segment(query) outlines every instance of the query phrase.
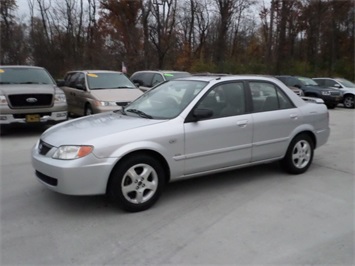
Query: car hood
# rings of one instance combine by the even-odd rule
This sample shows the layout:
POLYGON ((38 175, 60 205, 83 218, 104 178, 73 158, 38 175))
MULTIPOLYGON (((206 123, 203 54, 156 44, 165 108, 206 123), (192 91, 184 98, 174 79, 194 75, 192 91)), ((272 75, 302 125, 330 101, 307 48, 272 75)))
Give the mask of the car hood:
POLYGON ((56 86, 52 84, 12 84, 6 85, 8 84, 4 85, 0 85, 0 93, 4 95, 21 94, 30 94, 45 93, 49 93, 53 94, 55 91, 60 89, 56 86))
POLYGON ((116 101, 125 102, 130 102, 134 100, 144 93, 141 90, 137 89, 101 89, 97 90, 91 90, 91 93, 97 100, 102 101, 113 101, 118 102, 116 101))
POLYGON ((165 120, 159 120, 147 119, 139 117, 135 117, 124 115, 119 112, 106 112, 98 114, 84 117, 71 120, 54 126, 50 128, 42 134, 41 138, 44 142, 57 147, 64 144, 71 145, 91 144, 96 139, 121 132, 164 122, 165 120))
POLYGON ((339 90, 342 90, 340 91, 346 92, 355 93, 355 88, 345 87, 339 90))
POLYGON ((314 85, 305 85, 305 88, 307 88, 319 90, 319 89, 324 90, 336 92, 339 92, 339 90, 327 87, 314 85))

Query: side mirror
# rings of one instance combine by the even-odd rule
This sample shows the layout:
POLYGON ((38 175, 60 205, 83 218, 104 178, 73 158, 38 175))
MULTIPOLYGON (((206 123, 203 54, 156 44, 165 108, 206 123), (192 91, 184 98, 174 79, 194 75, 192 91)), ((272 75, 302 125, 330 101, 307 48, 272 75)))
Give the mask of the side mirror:
POLYGON ((58 79, 60 80, 56 80, 56 83, 58 87, 62 87, 66 84, 65 83, 64 79, 58 79))
POLYGON ((193 112, 193 116, 197 122, 198 121, 204 119, 205 119, 209 118, 213 116, 213 111, 209 109, 195 109, 193 112))
POLYGON ((296 85, 292 86, 300 89, 301 87, 302 86, 298 84, 294 84, 296 85))
POLYGON ((336 84, 333 85, 334 88, 340 89, 343 87, 341 85, 336 83, 336 84))
POLYGON ((80 90, 84 90, 82 91, 86 90, 85 86, 83 84, 79 83, 78 82, 75 86, 75 88, 79 89, 80 90))
POLYGON ((136 82, 134 84, 138 89, 140 87, 140 83, 136 82))

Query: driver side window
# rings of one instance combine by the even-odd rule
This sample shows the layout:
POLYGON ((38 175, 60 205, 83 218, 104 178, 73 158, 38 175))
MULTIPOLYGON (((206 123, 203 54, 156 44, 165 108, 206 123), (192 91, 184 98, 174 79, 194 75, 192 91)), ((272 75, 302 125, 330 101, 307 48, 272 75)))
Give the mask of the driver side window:
POLYGON ((245 113, 245 97, 243 83, 239 82, 229 83, 223 84, 212 89, 202 100, 198 105, 197 108, 203 109, 207 109, 212 110, 213 114, 211 119, 239 115, 245 113))

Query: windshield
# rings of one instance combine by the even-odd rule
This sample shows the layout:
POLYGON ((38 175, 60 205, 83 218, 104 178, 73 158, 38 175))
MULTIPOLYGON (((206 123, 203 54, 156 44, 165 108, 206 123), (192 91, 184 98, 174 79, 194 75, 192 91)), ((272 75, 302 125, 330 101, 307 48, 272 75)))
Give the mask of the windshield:
POLYGON ((110 73, 109 72, 103 73, 99 73, 95 72, 97 73, 91 73, 87 74, 87 78, 89 87, 91 90, 102 89, 113 89, 132 88, 136 88, 132 82, 123 74, 118 72, 114 72, 110 73))
POLYGON ((163 74, 166 80, 171 80, 184 77, 193 76, 190 73, 186 72, 175 72, 173 73, 165 73, 163 74))
POLYGON ((300 77, 298 78, 304 85, 309 86, 307 85, 314 86, 318 86, 318 84, 312 79, 310 78, 300 77))
POLYGON ((168 82, 160 84, 155 88, 147 92, 126 107, 124 111, 128 115, 138 115, 142 117, 157 119, 170 119, 175 117, 180 114, 195 97, 208 83, 207 82, 199 81, 172 80, 168 82))
POLYGON ((12 68, 4 67, 0 67, 0 84, 54 84, 54 81, 47 71, 45 69, 39 68, 14 67, 12 68))
POLYGON ((351 88, 355 88, 355 84, 350 81, 345 79, 340 78, 335 80, 337 80, 337 81, 341 83, 344 87, 351 88))

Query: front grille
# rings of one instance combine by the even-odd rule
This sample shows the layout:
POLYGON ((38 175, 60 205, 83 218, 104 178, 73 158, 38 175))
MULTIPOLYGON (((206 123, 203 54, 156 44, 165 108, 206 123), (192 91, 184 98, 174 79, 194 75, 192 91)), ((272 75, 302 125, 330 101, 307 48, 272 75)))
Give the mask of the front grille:
POLYGON ((41 107, 47 107, 52 106, 53 99, 53 95, 51 94, 17 94, 13 95, 8 96, 10 104, 13 108, 22 108, 41 107))
POLYGON ((58 180, 54 178, 48 176, 38 171, 36 171, 36 175, 39 179, 47 184, 51 185, 52 186, 57 186, 58 184, 58 180))
POLYGON ((38 148, 39 150, 39 154, 44 155, 46 155, 53 146, 50 145, 46 143, 41 140, 40 140, 38 148))
POLYGON ((331 91, 331 95, 334 96, 340 96, 340 92, 335 91, 331 91))

